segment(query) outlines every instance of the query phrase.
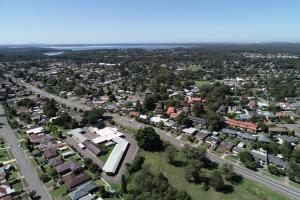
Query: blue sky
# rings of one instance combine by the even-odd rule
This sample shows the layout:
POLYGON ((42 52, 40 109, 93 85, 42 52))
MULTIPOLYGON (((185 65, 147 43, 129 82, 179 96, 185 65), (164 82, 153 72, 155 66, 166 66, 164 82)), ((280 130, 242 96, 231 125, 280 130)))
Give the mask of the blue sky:
POLYGON ((300 41, 300 0, 294 0, 0 0, 0 44, 55 43, 111 43, 192 42, 251 42, 260 41, 271 42, 275 41, 282 42, 289 42, 300 41))

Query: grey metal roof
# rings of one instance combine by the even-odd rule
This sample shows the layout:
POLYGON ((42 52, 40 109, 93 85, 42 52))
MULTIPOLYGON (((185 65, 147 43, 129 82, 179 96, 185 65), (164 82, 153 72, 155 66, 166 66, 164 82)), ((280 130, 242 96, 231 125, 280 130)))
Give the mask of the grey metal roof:
POLYGON ((272 163, 278 166, 285 168, 287 168, 288 165, 287 162, 286 162, 279 158, 271 154, 269 154, 268 157, 269 163, 272 163))
POLYGON ((129 143, 126 140, 119 137, 112 139, 115 143, 117 143, 110 155, 102 169, 107 173, 112 173, 113 175, 116 171, 124 154, 127 149, 129 143))
POLYGON ((75 190, 69 193, 69 197, 73 200, 77 200, 89 194, 91 191, 96 189, 97 187, 97 186, 94 181, 90 181, 80 186, 75 190))
POLYGON ((271 140, 270 139, 266 134, 260 133, 258 136, 258 141, 265 142, 265 143, 269 143, 271 140))

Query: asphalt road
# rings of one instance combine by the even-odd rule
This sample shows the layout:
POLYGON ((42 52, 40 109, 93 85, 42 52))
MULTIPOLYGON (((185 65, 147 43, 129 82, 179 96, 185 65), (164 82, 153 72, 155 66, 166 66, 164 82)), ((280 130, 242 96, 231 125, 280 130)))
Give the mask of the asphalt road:
POLYGON ((35 170, 28 159, 23 151, 23 150, 18 147, 18 140, 13 130, 12 130, 8 124, 3 107, 0 104, 0 124, 1 122, 0 134, 5 138, 6 142, 11 148, 12 153, 18 164, 21 170, 21 172, 28 184, 31 189, 36 191, 36 195, 41 197, 42 200, 50 200, 52 199, 47 191, 44 187, 44 185, 40 180, 35 170))
MULTIPOLYGON (((248 169, 244 167, 231 162, 227 160, 221 158, 209 152, 208 153, 208 157, 213 161, 219 163, 223 163, 225 162, 233 164, 234 168, 237 173, 242 175, 250 179, 258 182, 270 188, 291 198, 291 199, 295 199, 300 200, 300 189, 274 179, 270 177, 265 176, 254 171, 248 169)), ((24 85, 29 89, 36 93, 49 98, 54 98, 58 102, 67 106, 71 107, 76 107, 80 108, 84 110, 90 110, 91 108, 90 106, 86 106, 83 104, 73 102, 54 95, 46 92, 37 88, 18 79, 17 82, 24 85)), ((112 113, 112 115, 115 121, 122 125, 129 126, 133 128, 139 128, 145 126, 145 125, 121 116, 112 113)), ((185 142, 172 137, 170 133, 161 130, 155 127, 156 132, 160 135, 163 140, 168 141, 174 145, 178 147, 183 147, 185 144, 185 142)))

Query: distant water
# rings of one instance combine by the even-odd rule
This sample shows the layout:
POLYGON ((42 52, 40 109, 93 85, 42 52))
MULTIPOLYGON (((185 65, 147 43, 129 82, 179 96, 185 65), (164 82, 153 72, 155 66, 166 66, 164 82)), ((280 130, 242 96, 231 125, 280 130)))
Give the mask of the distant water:
POLYGON ((60 51, 58 52, 47 52, 43 54, 49 56, 54 56, 63 54, 64 52, 65 51, 60 51))
POLYGON ((79 45, 61 46, 42 46, 46 48, 50 48, 58 50, 68 50, 77 51, 86 50, 105 49, 128 49, 132 48, 149 49, 169 49, 183 47, 183 48, 188 47, 194 47, 191 45, 183 45, 169 44, 171 45, 163 44, 151 44, 147 45, 79 45))

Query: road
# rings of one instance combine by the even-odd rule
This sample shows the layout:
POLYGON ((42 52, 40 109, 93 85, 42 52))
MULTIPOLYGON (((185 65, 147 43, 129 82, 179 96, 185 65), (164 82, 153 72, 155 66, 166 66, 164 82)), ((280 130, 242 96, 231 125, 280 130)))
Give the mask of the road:
POLYGON ((5 112, 2 106, 0 104, 0 124, 1 122, 0 134, 5 138, 6 142, 11 148, 12 153, 17 162, 17 163, 21 170, 21 172, 28 184, 31 189, 36 191, 37 196, 40 196, 42 200, 50 200, 52 199, 47 191, 44 187, 44 185, 40 180, 35 170, 28 159, 23 151, 23 150, 18 147, 18 140, 14 132, 10 127, 5 116, 5 112))
MULTIPOLYGON (((267 176, 265 176, 254 171, 248 169, 244 167, 221 158, 209 152, 208 153, 208 157, 213 161, 219 163, 223 163, 225 162, 233 164, 234 168, 237 173, 242 175, 245 177, 258 182, 270 188, 291 198, 291 199, 295 199, 300 200, 300 189, 279 181, 267 176)), ((80 108, 84 110, 89 110, 92 108, 83 104, 73 102, 54 95, 46 92, 35 87, 29 84, 22 82, 24 81, 17 80, 17 82, 24 85, 29 89, 36 93, 49 98, 54 98, 58 102, 67 106, 72 107, 76 107, 80 108)), ((145 126, 145 125, 130 119, 114 114, 110 114, 118 124, 125 126, 128 126, 134 128, 139 128, 145 126)), ((175 146, 182 147, 187 143, 175 138, 168 132, 162 131, 161 129, 155 128, 156 132, 160 135, 162 139, 171 143, 175 146)))
POLYGON ((65 105, 73 109, 75 108, 84 110, 84 111, 93 109, 92 108, 92 107, 86 105, 73 101, 63 98, 53 94, 49 93, 34 86, 25 82, 22 80, 15 78, 11 76, 8 77, 11 77, 13 81, 20 84, 24 86, 28 89, 35 93, 48 98, 50 99, 54 99, 57 102, 63 105, 65 105))

